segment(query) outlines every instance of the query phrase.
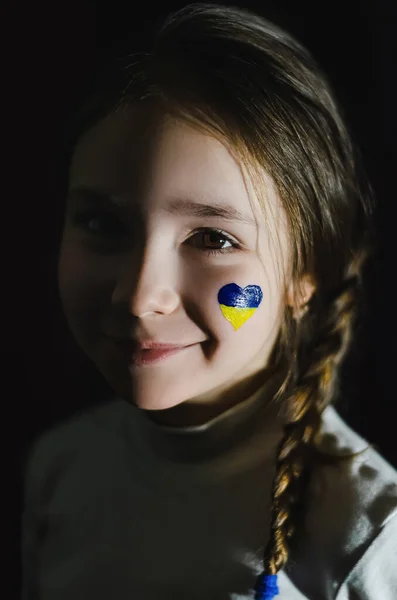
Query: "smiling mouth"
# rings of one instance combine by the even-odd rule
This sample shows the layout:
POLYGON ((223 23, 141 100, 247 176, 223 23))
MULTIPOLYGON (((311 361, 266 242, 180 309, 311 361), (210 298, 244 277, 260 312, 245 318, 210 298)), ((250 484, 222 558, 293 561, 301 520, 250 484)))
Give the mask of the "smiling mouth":
POLYGON ((193 346, 197 344, 194 344, 186 346, 171 346, 160 348, 147 349, 143 349, 137 350, 131 354, 130 359, 132 365, 137 366, 142 366, 149 365, 163 361, 172 356, 193 346))

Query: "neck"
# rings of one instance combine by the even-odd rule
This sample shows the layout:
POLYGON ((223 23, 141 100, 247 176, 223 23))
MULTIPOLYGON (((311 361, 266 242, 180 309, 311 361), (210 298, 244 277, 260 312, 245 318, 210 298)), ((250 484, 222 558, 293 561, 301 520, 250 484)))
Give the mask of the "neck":
POLYGON ((250 397, 269 380, 273 373, 270 369, 266 369, 229 386, 225 389, 205 395, 184 402, 180 404, 165 410, 146 411, 147 416, 155 422, 161 424, 180 427, 195 426, 201 425, 209 421, 243 401, 250 397))

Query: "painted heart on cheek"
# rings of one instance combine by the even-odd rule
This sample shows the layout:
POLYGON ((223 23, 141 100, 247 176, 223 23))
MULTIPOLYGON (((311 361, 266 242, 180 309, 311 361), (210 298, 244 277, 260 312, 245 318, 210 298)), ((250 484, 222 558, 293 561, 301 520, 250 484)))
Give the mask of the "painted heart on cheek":
POLYGON ((242 326, 255 312, 262 300, 263 296, 261 288, 256 285, 249 285, 243 288, 234 283, 230 283, 222 287, 218 294, 218 301, 222 312, 224 316, 233 326, 235 330, 242 326))

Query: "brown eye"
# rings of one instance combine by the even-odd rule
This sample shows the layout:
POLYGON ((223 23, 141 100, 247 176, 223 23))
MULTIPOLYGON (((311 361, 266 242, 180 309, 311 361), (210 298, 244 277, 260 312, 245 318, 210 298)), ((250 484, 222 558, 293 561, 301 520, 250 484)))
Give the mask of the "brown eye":
POLYGON ((84 230, 87 233, 96 236, 102 236, 106 237, 119 236, 126 233, 126 229, 122 222, 112 213, 94 210, 88 210, 76 212, 72 217, 72 222, 74 226, 84 230))
POLYGON ((214 231, 203 232, 203 241, 205 246, 209 246, 212 249, 217 249, 213 247, 216 246, 222 246, 226 243, 230 243, 226 236, 221 234, 214 231))
POLYGON ((220 230, 212 229, 204 229, 198 231, 187 240, 201 251, 204 251, 210 254, 220 254, 230 252, 239 247, 238 244, 231 239, 227 234, 220 230))

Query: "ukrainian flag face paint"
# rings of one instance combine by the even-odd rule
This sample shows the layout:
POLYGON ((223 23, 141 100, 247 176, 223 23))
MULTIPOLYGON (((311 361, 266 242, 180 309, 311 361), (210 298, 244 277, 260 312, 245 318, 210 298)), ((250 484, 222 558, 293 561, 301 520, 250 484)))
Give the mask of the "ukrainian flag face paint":
POLYGON ((230 283, 222 287, 218 294, 218 301, 222 312, 224 316, 233 326, 235 330, 242 326, 248 319, 252 317, 262 300, 263 296, 261 288, 256 285, 249 285, 243 288, 234 283, 230 283))

